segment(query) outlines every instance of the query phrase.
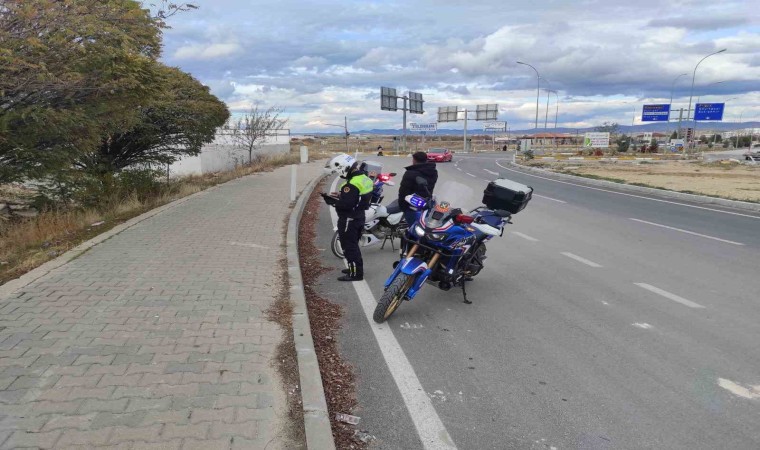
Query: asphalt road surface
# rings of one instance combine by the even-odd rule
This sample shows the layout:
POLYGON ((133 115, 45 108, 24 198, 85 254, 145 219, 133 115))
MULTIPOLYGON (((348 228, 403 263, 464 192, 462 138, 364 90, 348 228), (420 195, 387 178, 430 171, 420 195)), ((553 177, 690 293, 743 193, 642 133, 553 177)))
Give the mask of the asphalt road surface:
MULTIPOLYGON (((501 176, 535 187, 534 199, 524 211, 516 215, 502 238, 489 241, 485 270, 467 287, 472 305, 463 304, 460 290, 444 292, 428 284, 413 301, 404 303, 385 325, 374 324, 369 317, 398 252, 377 247, 365 249, 365 283, 337 283, 337 270, 322 277, 320 291, 345 307, 345 324, 339 339, 344 356, 357 368, 360 428, 375 437, 374 448, 391 449, 578 449, 760 449, 760 214, 625 193, 548 179, 514 171, 507 163, 511 156, 500 154, 466 156, 455 154, 453 163, 439 164, 438 196, 448 192, 454 206, 475 208, 488 181, 501 176)), ((317 244, 327 266, 344 267, 328 248, 334 220, 325 206, 320 217, 317 244)), ((384 157, 385 170, 401 173, 411 158, 384 157)), ((386 199, 393 199, 397 190, 386 187, 386 199)))

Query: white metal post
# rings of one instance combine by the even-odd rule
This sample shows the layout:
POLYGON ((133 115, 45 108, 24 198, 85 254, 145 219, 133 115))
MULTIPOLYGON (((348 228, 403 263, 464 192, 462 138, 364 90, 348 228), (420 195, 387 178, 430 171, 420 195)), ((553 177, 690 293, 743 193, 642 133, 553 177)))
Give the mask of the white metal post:
POLYGON ((295 201, 296 199, 296 191, 297 169, 297 165, 293 164, 292 166, 291 164, 291 181, 290 198, 291 202, 295 201))

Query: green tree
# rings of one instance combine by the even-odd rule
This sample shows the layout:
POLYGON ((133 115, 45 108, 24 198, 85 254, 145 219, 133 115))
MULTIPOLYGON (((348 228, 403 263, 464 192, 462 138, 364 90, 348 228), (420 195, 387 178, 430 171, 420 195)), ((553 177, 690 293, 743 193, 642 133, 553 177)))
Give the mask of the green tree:
POLYGON ((651 153, 655 153, 658 151, 659 145, 656 139, 652 139, 650 143, 649 150, 651 153))
POLYGON ((130 128, 107 136, 94 151, 88 152, 76 159, 75 166, 101 176, 117 172, 130 166, 142 165, 169 164, 186 155, 198 155, 203 145, 214 140, 216 130, 224 124, 230 116, 226 105, 209 92, 208 88, 190 75, 177 68, 160 67, 162 78, 160 93, 149 99, 139 109, 139 121, 130 128))
POLYGON ((676 139, 678 139, 678 133, 677 131, 673 131, 670 137, 671 140, 676 139))
POLYGON ((620 152, 626 152, 629 150, 631 143, 631 138, 628 136, 619 136, 617 140, 616 139, 617 149, 620 152))
POLYGON ((157 93, 161 83, 160 65, 156 61, 161 51, 161 30, 166 27, 166 19, 177 12, 193 9, 194 5, 163 2, 154 7, 154 16, 136 0, 3 0, 0 4, 0 130, 0 183, 44 175, 67 165, 76 155, 98 148, 103 137, 135 126, 140 120, 139 109, 146 99, 157 93))

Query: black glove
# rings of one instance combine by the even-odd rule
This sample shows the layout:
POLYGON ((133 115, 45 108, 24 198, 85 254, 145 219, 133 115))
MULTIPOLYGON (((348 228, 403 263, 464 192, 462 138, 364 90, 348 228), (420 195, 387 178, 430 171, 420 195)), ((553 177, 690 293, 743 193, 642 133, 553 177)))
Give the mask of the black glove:
POLYGON ((337 199, 331 195, 324 193, 319 194, 322 196, 325 202, 328 206, 333 206, 337 203, 337 199))

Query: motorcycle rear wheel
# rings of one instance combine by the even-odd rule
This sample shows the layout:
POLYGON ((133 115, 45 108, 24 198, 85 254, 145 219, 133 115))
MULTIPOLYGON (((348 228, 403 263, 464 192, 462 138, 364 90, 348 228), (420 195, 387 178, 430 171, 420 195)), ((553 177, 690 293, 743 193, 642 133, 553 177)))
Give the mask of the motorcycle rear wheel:
POLYGON ((401 273, 397 276, 381 297, 373 313, 373 320, 377 323, 382 323, 390 317, 398 308, 404 300, 405 295, 412 285, 414 280, 412 276, 401 273))
POLYGON ((340 243, 339 234, 337 230, 336 230, 332 238, 331 243, 331 249, 334 255, 339 258, 344 258, 344 254, 340 243))

